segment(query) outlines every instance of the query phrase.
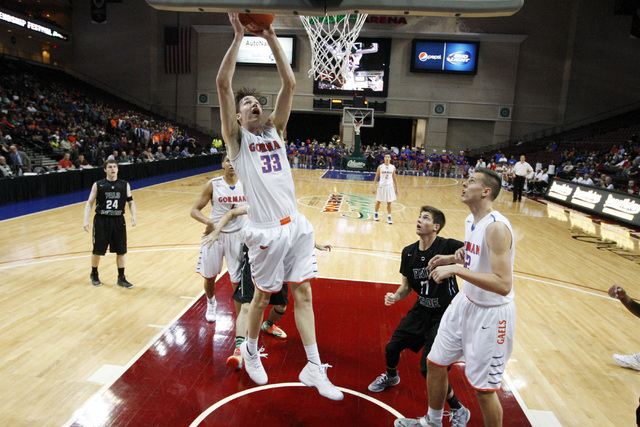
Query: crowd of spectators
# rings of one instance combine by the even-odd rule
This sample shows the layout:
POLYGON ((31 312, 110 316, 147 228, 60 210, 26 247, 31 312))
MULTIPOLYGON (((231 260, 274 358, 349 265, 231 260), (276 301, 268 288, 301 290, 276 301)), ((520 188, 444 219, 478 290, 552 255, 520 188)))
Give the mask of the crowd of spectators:
MULTIPOLYGON (((378 166, 383 163, 385 155, 390 155, 392 163, 400 174, 444 176, 467 175, 470 168, 467 156, 462 151, 456 156, 450 151, 442 150, 441 155, 435 148, 431 154, 427 155, 424 149, 407 146, 389 146, 375 144, 363 146, 360 155, 365 159, 367 171, 376 171, 378 166)), ((353 146, 347 148, 337 137, 330 142, 319 142, 315 139, 303 141, 297 139, 293 142, 287 142, 287 153, 290 164, 294 167, 324 169, 345 169, 348 158, 353 155, 353 146)))
MULTIPOLYGON (((77 168, 100 167, 106 159, 112 157, 121 163, 138 163, 204 154, 214 154, 222 145, 221 141, 197 139, 173 123, 133 108, 117 106, 107 100, 93 89, 59 72, 52 70, 45 71, 22 62, 2 57, 0 61, 0 156, 4 157, 1 164, 8 164, 12 176, 32 171, 33 165, 26 151, 59 160, 57 169, 64 170, 77 168)), ((6 168, 2 168, 4 177, 6 168)))
MULTIPOLYGON (((527 176, 527 191, 531 193, 538 192, 542 193, 547 184, 540 184, 541 180, 548 182, 549 177, 555 177, 579 183, 583 185, 595 186, 633 194, 639 194, 638 186, 640 169, 640 137, 636 134, 622 143, 581 144, 576 142, 563 148, 555 142, 551 142, 547 145, 543 159, 552 158, 547 162, 536 162, 534 173, 527 176), (581 150, 581 145, 588 147, 581 150)), ((512 155, 508 160, 499 149, 498 152, 490 155, 482 154, 476 165, 491 168, 502 174, 505 187, 513 187, 513 166, 518 161, 512 155)))

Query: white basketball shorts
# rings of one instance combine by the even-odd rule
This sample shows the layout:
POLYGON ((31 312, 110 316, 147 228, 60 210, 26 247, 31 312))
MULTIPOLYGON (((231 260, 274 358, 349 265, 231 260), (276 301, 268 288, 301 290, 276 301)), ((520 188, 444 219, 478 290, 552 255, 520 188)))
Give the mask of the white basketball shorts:
POLYGON ((223 258, 225 259, 232 283, 239 283, 241 278, 242 271, 243 245, 243 232, 242 230, 230 233, 219 233, 219 241, 215 242, 210 248, 206 245, 202 243, 197 265, 196 272, 208 279, 215 278, 222 270, 223 262, 223 258))
POLYGON ((396 200, 396 194, 393 185, 386 185, 382 186, 379 186, 377 191, 376 200, 379 202, 388 203, 392 202, 396 200))
POLYGON ((249 257, 254 283, 261 291, 272 293, 280 291, 283 283, 296 284, 304 282, 312 278, 318 277, 317 263, 315 257, 315 243, 313 227, 305 216, 296 212, 292 216, 275 223, 256 223, 252 221, 248 221, 244 228, 245 242, 249 249, 249 257))
POLYGON ((474 389, 486 391, 496 391, 500 389, 507 362, 512 352, 516 317, 516 307, 513 301, 504 305, 489 307, 478 306, 469 299, 461 290, 455 297, 442 318, 436 338, 427 359, 438 366, 448 366, 460 360, 464 356, 466 378, 474 389))

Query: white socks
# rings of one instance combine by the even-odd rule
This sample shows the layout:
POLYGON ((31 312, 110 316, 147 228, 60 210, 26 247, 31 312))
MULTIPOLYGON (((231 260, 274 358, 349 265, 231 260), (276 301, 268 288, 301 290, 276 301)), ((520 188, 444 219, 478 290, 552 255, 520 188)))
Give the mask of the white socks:
POLYGON ((307 357, 308 361, 313 363, 317 365, 321 365, 321 360, 320 360, 318 347, 316 342, 316 344, 305 346, 304 347, 307 357))
POLYGON ((439 410, 435 410, 430 407, 429 406, 428 413, 429 420, 433 421, 437 421, 441 422, 443 418, 443 414, 444 410, 443 409, 439 410))

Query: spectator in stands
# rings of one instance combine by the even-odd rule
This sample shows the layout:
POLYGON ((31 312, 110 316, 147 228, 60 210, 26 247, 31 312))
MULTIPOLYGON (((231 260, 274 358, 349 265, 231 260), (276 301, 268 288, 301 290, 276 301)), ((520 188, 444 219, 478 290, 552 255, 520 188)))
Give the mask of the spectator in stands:
POLYGON ((86 159, 84 154, 79 154, 75 162, 74 163, 75 168, 78 169, 87 169, 92 168, 92 166, 87 159, 86 159))
POLYGON ((13 171, 12 171, 10 166, 7 164, 6 159, 5 157, 0 155, 0 172, 2 176, 2 178, 11 178, 14 176, 13 171))
POLYGON ((171 157, 174 158, 178 158, 182 157, 179 145, 176 145, 171 153, 171 157))
POLYGON ((496 163, 500 163, 502 160, 502 159, 504 156, 501 151, 502 150, 498 150, 498 151, 495 156, 494 162, 496 163))
POLYGON ((548 173, 550 176, 554 176, 556 172, 556 166, 554 160, 551 160, 549 165, 548 166, 548 173))
POLYGON ((601 181, 600 186, 609 190, 614 190, 614 188, 613 181, 611 176, 605 175, 603 179, 601 181))
POLYGON ((161 145, 159 145, 157 150, 155 154, 154 155, 154 159, 157 160, 166 160, 166 157, 163 152, 163 146, 161 145))
POLYGON ((154 160, 153 156, 145 149, 142 152, 138 158, 138 163, 147 163, 154 160))
POLYGON ((586 173, 581 177, 579 178, 577 182, 580 184, 592 186, 594 185, 594 183, 591 177, 588 173, 586 173))
POLYGON ((63 158, 59 161, 57 169, 60 170, 64 170, 75 169, 75 167, 73 163, 70 159, 71 155, 69 152, 65 152, 63 158))
POLYGON ((102 166, 107 159, 107 158, 106 154, 104 150, 100 150, 93 163, 94 166, 98 167, 102 167, 102 166))
POLYGON ((12 162, 14 175, 19 176, 23 175, 23 173, 31 171, 31 160, 27 154, 23 150, 18 150, 17 145, 13 144, 9 147, 11 151, 10 155, 12 162))
POLYGON ((187 146, 185 146, 180 154, 180 157, 191 157, 194 155, 189 152, 189 147, 187 146))
POLYGON ((536 174, 533 180, 533 192, 539 194, 544 193, 548 184, 549 177, 547 168, 544 168, 536 174))
POLYGON ((119 159, 120 158, 118 150, 113 150, 112 154, 109 155, 107 159, 108 160, 115 160, 117 163, 119 159))
POLYGON ((475 166, 475 169, 477 169, 481 167, 484 168, 486 168, 486 164, 482 157, 480 157, 477 162, 475 166))
POLYGON ((628 183, 628 187, 627 185, 626 191, 628 194, 632 194, 636 195, 640 194, 640 187, 638 187, 635 180, 629 180, 628 183))
POLYGON ((639 164, 637 160, 633 160, 630 167, 626 172, 626 176, 630 179, 638 180, 640 172, 639 164))
POLYGON ((515 156, 511 156, 509 160, 508 159, 508 164, 510 165, 514 165, 518 162, 517 161, 514 157, 515 156))

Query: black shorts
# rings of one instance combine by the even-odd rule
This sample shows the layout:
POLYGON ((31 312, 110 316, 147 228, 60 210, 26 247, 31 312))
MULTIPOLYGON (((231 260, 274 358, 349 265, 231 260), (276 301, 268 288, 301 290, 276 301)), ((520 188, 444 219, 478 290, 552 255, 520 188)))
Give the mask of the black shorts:
POLYGON ((419 308, 414 308, 401 320, 400 324, 394 332, 388 346, 395 351, 401 352, 405 349, 409 349, 415 353, 417 353, 422 349, 420 369, 421 374, 426 377, 427 367, 427 357, 433 345, 443 314, 443 312, 426 312, 419 308))
POLYGON ((124 215, 117 216, 95 215, 93 223, 93 255, 105 255, 108 247, 111 253, 122 255, 127 253, 127 246, 126 225, 124 215))
MULTIPOLYGON (((243 278, 236 288, 232 296, 233 300, 241 304, 250 303, 254 297, 255 287, 252 280, 246 280, 243 278)), ((288 294, 288 285, 284 283, 281 290, 270 295, 269 305, 289 305, 288 294)))

